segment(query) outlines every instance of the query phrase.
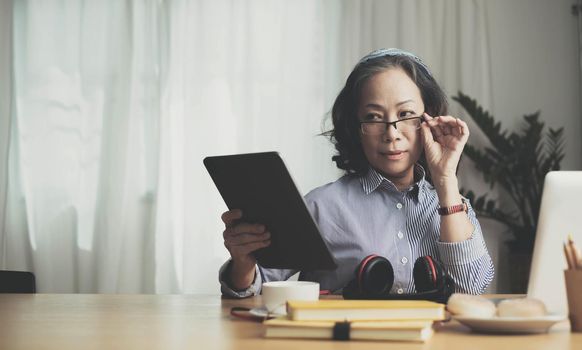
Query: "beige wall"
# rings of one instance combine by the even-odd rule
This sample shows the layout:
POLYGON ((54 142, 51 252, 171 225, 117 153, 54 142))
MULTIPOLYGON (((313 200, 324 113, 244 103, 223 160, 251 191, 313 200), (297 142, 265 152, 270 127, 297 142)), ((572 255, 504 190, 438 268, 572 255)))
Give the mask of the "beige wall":
MULTIPOLYGON (((523 114, 540 110, 542 119, 550 126, 556 128, 564 126, 566 130, 566 156, 562 164, 564 169, 573 170, 582 170, 582 122, 580 76, 578 45, 577 18, 571 12, 572 0, 492 0, 487 2, 492 68, 493 106, 488 106, 493 114, 502 122, 505 127, 514 128, 518 127, 523 114)), ((497 267, 506 265, 507 257, 505 248, 500 242, 505 236, 501 234, 502 226, 482 220, 488 244, 497 267)), ((506 291, 508 277, 498 267, 496 280, 491 290, 506 291)), ((473 137, 481 137, 475 133, 473 137)))
POLYGON ((572 0, 495 0, 489 2, 488 14, 490 22, 490 39, 494 101, 493 111, 510 126, 516 125, 516 117, 541 109, 541 115, 548 125, 555 127, 566 126, 566 157, 563 163, 564 169, 582 169, 582 144, 580 134, 582 130, 582 116, 580 106, 580 72, 578 46, 577 17, 571 13, 572 0))

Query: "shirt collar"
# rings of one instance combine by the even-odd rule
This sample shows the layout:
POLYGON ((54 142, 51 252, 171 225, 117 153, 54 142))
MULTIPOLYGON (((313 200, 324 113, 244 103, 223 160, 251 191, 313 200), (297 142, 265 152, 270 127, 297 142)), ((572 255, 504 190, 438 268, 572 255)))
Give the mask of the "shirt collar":
MULTIPOLYGON (((392 189, 398 191, 393 182, 387 179, 375 169, 371 167, 369 167, 368 173, 360 177, 360 181, 363 189, 366 194, 369 194, 382 186, 388 189, 392 189)), ((405 192, 412 191, 412 193, 417 200, 419 193, 424 192, 428 183, 425 177, 426 173, 423 167, 419 164, 415 164, 414 169, 414 176, 415 182, 408 190, 402 191, 405 192)))

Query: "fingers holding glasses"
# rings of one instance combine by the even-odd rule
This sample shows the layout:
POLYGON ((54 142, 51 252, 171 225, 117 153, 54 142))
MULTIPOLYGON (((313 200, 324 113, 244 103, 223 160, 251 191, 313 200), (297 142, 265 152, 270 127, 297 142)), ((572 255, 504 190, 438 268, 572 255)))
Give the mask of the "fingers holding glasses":
POLYGON ((438 140, 440 138, 444 135, 444 133, 442 129, 439 125, 438 119, 431 116, 426 113, 423 114, 424 119, 434 138, 438 140))
POLYGON ((452 135, 458 138, 462 141, 466 141, 469 136, 469 129, 467 124, 463 121, 461 119, 450 116, 441 117, 446 124, 450 131, 450 135, 452 135))
POLYGON ((450 116, 444 116, 432 117, 426 113, 423 116, 425 121, 430 128, 433 135, 437 140, 444 136, 449 136, 449 135, 462 139, 468 139, 469 131, 467 124, 463 121, 457 118, 450 116))

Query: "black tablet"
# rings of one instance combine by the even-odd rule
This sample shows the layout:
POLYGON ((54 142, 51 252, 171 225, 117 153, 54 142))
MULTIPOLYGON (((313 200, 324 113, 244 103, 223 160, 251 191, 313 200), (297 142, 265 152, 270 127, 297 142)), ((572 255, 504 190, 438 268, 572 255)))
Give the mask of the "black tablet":
POLYGON ((241 209, 243 213, 242 222, 265 224, 271 234, 271 246, 255 251, 255 255, 259 264, 264 267, 305 270, 333 270, 337 266, 314 221, 302 197, 292 179, 283 161, 277 152, 266 152, 208 157, 204 158, 204 164, 229 209, 241 209))

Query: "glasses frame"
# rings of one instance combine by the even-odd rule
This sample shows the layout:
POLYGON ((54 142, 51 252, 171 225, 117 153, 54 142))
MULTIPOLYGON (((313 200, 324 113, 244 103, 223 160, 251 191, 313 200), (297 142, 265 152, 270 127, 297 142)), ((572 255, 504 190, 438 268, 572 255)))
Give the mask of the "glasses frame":
POLYGON ((398 129, 397 126, 398 123, 406 121, 411 120, 419 119, 420 121, 419 126, 414 130, 419 130, 421 125, 424 120, 422 117, 409 117, 411 118, 406 118, 395 121, 390 122, 386 121, 360 121, 360 131, 361 131, 363 135, 381 135, 385 134, 388 130, 390 126, 393 126, 397 131, 402 132, 404 131, 398 129), (364 132, 364 125, 367 124, 383 124, 385 125, 385 129, 382 133, 378 134, 372 134, 364 132))

